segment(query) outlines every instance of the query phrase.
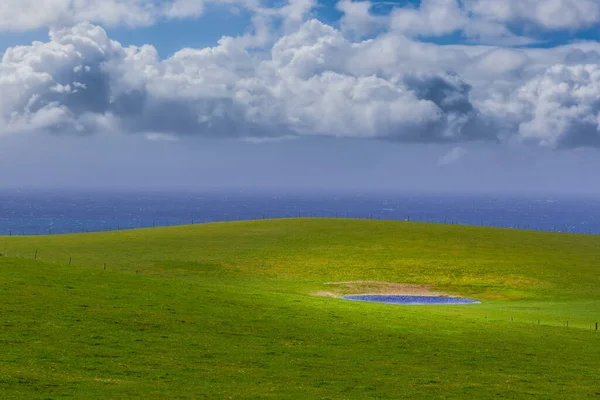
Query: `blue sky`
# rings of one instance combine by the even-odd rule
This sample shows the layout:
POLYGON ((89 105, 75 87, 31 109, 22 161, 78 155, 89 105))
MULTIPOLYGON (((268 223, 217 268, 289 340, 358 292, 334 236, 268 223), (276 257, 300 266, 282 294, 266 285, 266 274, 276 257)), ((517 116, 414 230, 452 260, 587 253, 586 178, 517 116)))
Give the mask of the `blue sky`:
POLYGON ((108 30, 110 37, 126 45, 141 45, 151 43, 158 51, 161 57, 165 58, 184 48, 199 48, 215 46, 222 36, 238 36, 244 34, 251 24, 251 16, 247 11, 241 10, 237 13, 231 13, 224 7, 214 7, 206 12, 201 19, 191 19, 179 21, 162 21, 152 26, 132 29, 128 28, 114 28, 108 30))
POLYGON ((421 191, 490 191, 599 192, 590 182, 598 168, 597 151, 600 143, 600 4, 595 0, 504 0, 436 0, 383 2, 290 0, 273 2, 254 0, 158 0, 152 3, 133 0, 81 1, 55 0, 50 8, 34 0, 6 0, 0 8, 0 121, 0 187, 18 186, 186 188, 227 187, 398 189, 421 191))
MULTIPOLYGON (((168 57, 177 51, 187 47, 193 47, 197 48, 214 46, 222 36, 235 36, 242 35, 250 25, 250 13, 240 10, 237 14, 229 12, 226 7, 213 7, 200 19, 189 19, 173 21, 164 20, 150 26, 134 27, 125 27, 121 26, 111 27, 106 29, 111 38, 118 41, 124 45, 133 45, 140 46, 146 44, 151 44, 156 47, 162 57, 168 57)), ((48 28, 40 28, 21 32, 3 32, 0 36, 0 52, 4 52, 9 47, 17 45, 29 45, 34 41, 48 41, 48 28)))
MULTIPOLYGON (((195 18, 172 20, 161 20, 149 26, 123 27, 125 26, 105 27, 110 37, 125 45, 136 45, 151 44, 156 47, 161 57, 166 58, 182 48, 191 47, 197 48, 214 46, 222 36, 239 36, 251 28, 251 12, 242 8, 211 4, 200 18, 195 18)), ((533 47, 554 47, 576 41, 594 41, 600 39, 600 31, 597 25, 588 26, 577 29, 560 29, 556 31, 549 31, 517 21, 518 22, 510 24, 510 28, 520 35, 527 35, 539 42, 526 46, 533 47)), ((30 30, 2 32, 0 36, 0 52, 14 45, 27 45, 34 41, 47 41, 48 33, 47 27, 30 30)), ((344 13, 336 8, 337 1, 320 1, 308 14, 310 18, 315 18, 337 28, 344 13)), ((419 0, 397 1, 373 1, 371 11, 373 15, 382 16, 389 15, 392 10, 404 7, 419 8, 419 0)), ((421 37, 423 41, 442 44, 473 44, 460 32, 455 32, 448 35, 421 37)), ((275 5, 277 2, 269 2, 265 4, 275 5)))

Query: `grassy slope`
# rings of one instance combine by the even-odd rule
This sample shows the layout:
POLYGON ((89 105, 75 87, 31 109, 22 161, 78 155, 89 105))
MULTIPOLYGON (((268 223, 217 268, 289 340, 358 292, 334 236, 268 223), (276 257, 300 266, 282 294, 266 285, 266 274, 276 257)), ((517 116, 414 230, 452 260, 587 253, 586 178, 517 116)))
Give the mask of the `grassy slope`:
POLYGON ((305 219, 230 223, 78 235, 0 239, 0 322, 0 397, 5 398, 349 398, 527 398, 600 398, 600 333, 589 329, 600 317, 599 283, 600 237, 397 222, 305 219), (308 295, 326 288, 324 281, 375 280, 432 284, 440 289, 481 299, 484 303, 476 306, 410 307, 357 303, 308 295), (32 261, 36 249, 39 260, 32 261))

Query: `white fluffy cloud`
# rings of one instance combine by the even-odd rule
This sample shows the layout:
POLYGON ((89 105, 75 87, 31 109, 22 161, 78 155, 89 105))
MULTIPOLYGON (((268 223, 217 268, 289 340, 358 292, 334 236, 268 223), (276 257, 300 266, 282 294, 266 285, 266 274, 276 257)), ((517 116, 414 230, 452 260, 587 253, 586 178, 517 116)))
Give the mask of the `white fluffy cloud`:
MULTIPOLYGON (((512 29, 519 26, 527 31, 532 28, 551 31, 556 30, 574 31, 592 26, 600 23, 600 3, 595 0, 422 0, 416 5, 393 7, 390 15, 374 15, 371 11, 374 3, 370 1, 339 0, 336 6, 343 14, 340 24, 343 31, 362 36, 371 34, 376 29, 388 29, 411 36, 440 36, 460 32, 473 41, 517 45, 531 43, 532 39, 516 35, 512 29)), ((42 28, 71 26, 81 22, 89 22, 111 27, 118 26, 134 27, 151 25, 161 20, 200 17, 208 6, 228 6, 234 9, 241 7, 250 11, 255 19, 280 18, 287 32, 297 29, 305 20, 306 15, 319 7, 318 0, 290 0, 274 3, 262 0, 39 0, 3 0, 0 4, 0 31, 23 31, 42 28)))
POLYGON ((366 1, 341 0, 336 6, 343 14, 340 23, 342 30, 358 37, 365 37, 377 30, 385 30, 412 37, 439 37, 459 33, 465 36, 470 42, 500 44, 514 46, 535 43, 534 39, 517 35, 510 30, 507 25, 511 21, 500 21, 489 16, 481 16, 474 13, 468 3, 455 0, 422 0, 417 7, 411 5, 393 8, 388 15, 374 15, 372 11, 374 3, 366 1))
POLYGON ((337 3, 336 8, 343 13, 340 23, 341 28, 343 32, 346 32, 356 37, 362 37, 367 36, 374 32, 375 30, 384 26, 388 23, 387 18, 382 16, 374 16, 371 12, 371 8, 373 7, 373 3, 369 1, 362 1, 342 0, 337 3))
MULTIPOLYGON (((0 31, 23 31, 34 29, 57 26, 67 26, 82 22, 90 22, 112 27, 117 26, 133 27, 150 25, 161 19, 175 19, 195 17, 200 16, 208 5, 232 5, 244 7, 259 13, 261 9, 260 0, 1 0, 0 5, 0 31)), ((293 4, 297 0, 290 0, 293 4)))
MULTIPOLYGON (((341 32, 313 19, 284 35, 266 49, 249 50, 247 38, 222 38, 216 47, 183 50, 162 61, 153 46, 125 47, 110 39, 101 27, 83 22, 70 28, 51 29, 49 41, 7 49, 0 67, 0 134, 45 131, 57 133, 86 134, 114 131, 144 134, 153 140, 198 135, 260 141, 311 135, 369 138, 409 142, 461 142, 473 140, 533 140, 545 145, 569 147, 599 146, 600 45, 594 42, 577 44, 551 49, 515 49, 487 46, 441 46, 418 42, 390 32, 366 41, 351 41, 341 32)), ((304 6, 290 14, 305 13, 304 6)))
POLYGON ((520 35, 514 32, 535 30, 548 31, 564 30, 573 31, 600 24, 600 3, 596 0, 438 0, 422 0, 416 5, 411 4, 393 8, 390 14, 385 16, 375 16, 372 12, 373 3, 366 1, 341 0, 338 4, 338 9, 344 13, 341 23, 343 29, 363 36, 371 33, 374 27, 381 27, 413 37, 437 37, 460 33, 473 42, 512 45, 522 45, 534 43, 534 39, 520 35))
POLYGON ((9 30, 19 31, 57 25, 67 25, 87 20, 108 25, 127 25, 131 26, 148 25, 161 15, 177 9, 177 4, 182 1, 175 1, 162 7, 158 3, 141 0, 106 0, 102 1, 86 0, 77 1, 65 0, 3 0, 0 4, 0 30, 9 30))
POLYGON ((600 22, 600 3, 596 0, 470 0, 465 0, 465 10, 485 19, 511 24, 518 23, 528 23, 544 29, 553 30, 569 30, 587 27, 600 22))
POLYGON ((129 132, 246 137, 276 137, 284 135, 323 135, 368 138, 372 137, 406 141, 458 141, 488 137, 489 133, 479 129, 486 124, 469 100, 470 87, 457 76, 440 71, 433 73, 396 72, 378 76, 375 70, 355 71, 352 60, 361 56, 368 44, 349 42, 336 30, 313 19, 302 26, 299 30, 280 39, 266 56, 261 53, 251 53, 237 39, 225 38, 214 48, 183 50, 161 62, 152 46, 123 48, 119 43, 110 40, 102 28, 88 24, 80 24, 68 29, 51 30, 50 42, 8 49, 0 65, 0 92, 12 94, 1 99, 0 110, 3 132, 21 132, 29 130, 47 130, 57 132, 93 132, 105 129, 118 129, 129 132))
POLYGON ((124 26, 128 28, 151 25, 161 20, 168 20, 200 17, 208 7, 227 7, 231 12, 236 12, 241 8, 248 10, 253 15, 254 25, 261 25, 266 20, 274 18, 280 19, 287 30, 297 29, 304 20, 307 13, 317 5, 316 0, 285 0, 274 6, 263 0, 1 0, 0 5, 0 31, 24 31, 41 28, 73 26, 78 23, 88 22, 108 27, 124 26))
POLYGON ((557 65, 549 68, 542 74, 528 81, 514 93, 512 100, 512 109, 518 110, 517 118, 519 126, 519 132, 524 139, 532 139, 551 146, 570 147, 576 147, 589 146, 600 147, 600 67, 597 63, 571 66, 557 65))
POLYGON ((422 0, 418 8, 405 7, 393 10, 391 16, 391 24, 393 29, 409 34, 427 36, 440 36, 452 33, 464 27, 468 21, 468 17, 462 8, 458 0, 422 0))

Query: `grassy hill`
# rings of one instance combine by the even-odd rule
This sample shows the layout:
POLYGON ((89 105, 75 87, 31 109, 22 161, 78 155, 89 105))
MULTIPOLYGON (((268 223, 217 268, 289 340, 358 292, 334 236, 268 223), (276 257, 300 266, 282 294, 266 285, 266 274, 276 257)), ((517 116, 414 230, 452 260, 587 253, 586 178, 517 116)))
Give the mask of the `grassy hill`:
MULTIPOLYGON (((600 332, 593 329, 600 320, 600 236, 579 235, 385 221, 304 219, 223 223, 90 234, 0 238, 0 398, 43 399, 83 398, 206 399, 233 398, 368 399, 600 398, 600 332), (464 306, 399 306, 354 302, 313 295, 332 288, 325 283, 340 281, 379 281, 430 285, 433 289, 477 299, 483 304, 464 306)), ((354 290, 340 285, 340 293, 354 290)))

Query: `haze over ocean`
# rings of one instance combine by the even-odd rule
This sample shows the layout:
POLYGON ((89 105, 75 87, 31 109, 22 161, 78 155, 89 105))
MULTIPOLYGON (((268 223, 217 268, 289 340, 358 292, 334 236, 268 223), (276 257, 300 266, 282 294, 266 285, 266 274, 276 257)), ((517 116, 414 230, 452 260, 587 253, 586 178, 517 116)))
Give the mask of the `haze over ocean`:
POLYGON ((85 231, 100 231, 221 221, 272 218, 331 217, 365 218, 465 224, 578 233, 600 233, 600 197, 577 197, 542 195, 441 195, 432 194, 333 192, 322 193, 273 191, 260 193, 244 191, 222 190, 190 193, 174 192, 119 192, 8 190, 0 190, 0 235, 27 235, 73 233, 85 231))

